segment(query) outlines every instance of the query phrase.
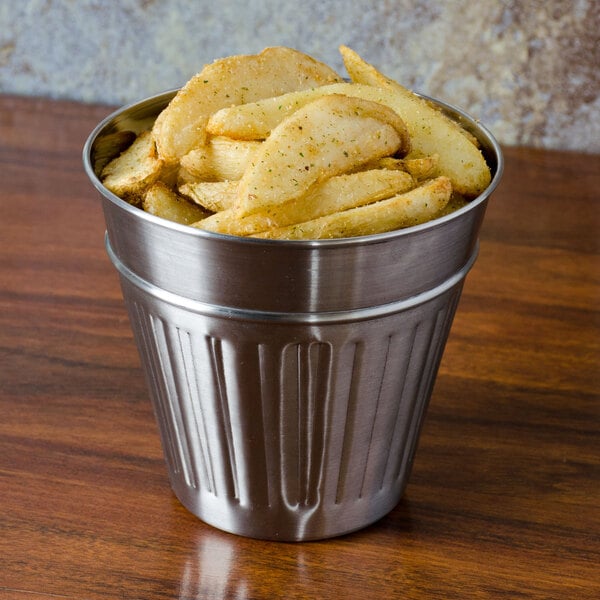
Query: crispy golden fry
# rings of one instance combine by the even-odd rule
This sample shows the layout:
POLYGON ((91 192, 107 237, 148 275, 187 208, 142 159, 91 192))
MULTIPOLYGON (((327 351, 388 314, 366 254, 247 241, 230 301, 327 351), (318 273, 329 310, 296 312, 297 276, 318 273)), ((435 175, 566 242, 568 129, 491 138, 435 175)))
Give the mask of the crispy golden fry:
POLYGON ((409 190, 415 185, 413 177, 406 172, 381 169, 336 176, 316 185, 307 196, 239 219, 235 210, 226 210, 212 215, 202 221, 195 223, 194 227, 224 234, 246 236, 272 228, 281 227, 314 219, 325 215, 378 201, 409 190))
POLYGON ((357 83, 373 86, 381 91, 380 101, 393 108, 405 121, 410 133, 413 149, 409 158, 437 153, 439 157, 439 172, 449 177, 455 190, 470 198, 478 195, 489 185, 491 178, 490 170, 480 150, 472 143, 470 135, 464 135, 456 123, 447 117, 440 111, 432 108, 430 104, 396 82, 386 77, 365 61, 356 52, 342 45, 340 50, 347 70, 352 80, 357 83))
POLYGON ((430 179, 438 175, 438 168, 439 158, 437 154, 427 157, 409 159, 407 158, 402 159, 390 157, 385 157, 366 165, 365 168, 374 169, 384 169, 404 171, 411 174, 416 180, 430 179))
POLYGON ((450 200, 452 189, 450 180, 443 176, 432 180, 412 190, 378 202, 321 217, 311 221, 269 230, 252 236, 257 238, 294 240, 305 239, 324 239, 359 236, 385 232, 423 223, 438 216, 450 200))
POLYGON ((206 181, 239 180, 242 176, 251 159, 261 146, 261 142, 255 141, 243 141, 235 140, 225 137, 214 137, 209 140, 207 144, 186 154, 181 160, 181 166, 191 175, 199 180, 206 181))
POLYGON ((137 137, 136 133, 130 130, 123 130, 100 136, 99 136, 94 146, 92 160, 95 173, 101 173, 108 163, 128 148, 130 147, 137 137))
POLYGON ((314 184, 375 159, 408 151, 410 143, 404 124, 394 111, 383 105, 341 95, 333 94, 318 99, 304 106, 278 125, 260 147, 240 181, 238 203, 236 207, 239 216, 245 216, 304 196, 314 184))
POLYGON ((163 166, 158 176, 157 181, 164 183, 168 187, 172 189, 176 189, 178 182, 180 166, 176 164, 168 164, 163 166))
POLYGON ((162 182, 157 181, 148 188, 144 196, 142 206, 145 211, 168 220, 183 224, 190 224, 206 217, 208 213, 200 207, 179 196, 162 182))
POLYGON ((341 80, 338 74, 326 65, 298 51, 284 47, 267 48, 257 55, 241 55, 224 58, 207 65, 184 85, 158 117, 152 131, 161 158, 167 162, 176 162, 191 150, 203 144, 206 138, 205 126, 210 115, 221 108, 301 89, 307 89, 341 80))
POLYGON ((449 202, 436 218, 444 216, 462 208, 469 204, 469 201, 463 196, 457 193, 453 192, 449 202))
MULTIPOLYGON (((363 76, 363 83, 338 83, 313 89, 287 93, 277 97, 263 99, 256 102, 225 108, 212 115, 207 126, 212 133, 229 136, 238 139, 263 139, 282 121, 310 102, 330 94, 341 94, 382 103, 396 110, 405 120, 413 141, 412 159, 428 158, 437 154, 438 171, 450 177, 454 185, 458 186, 471 196, 477 195, 489 184, 490 174, 486 163, 476 145, 473 136, 445 115, 436 107, 376 71, 371 78, 358 71, 360 63, 353 72, 357 78, 363 76), (441 161, 437 150, 441 146, 445 157, 441 161)), ((426 164, 412 163, 415 168, 425 169, 426 164)), ((356 62, 363 60, 357 55, 351 55, 356 62)), ((423 174, 422 178, 433 176, 434 171, 430 174, 423 174)))
MULTIPOLYGON (((352 81, 356 83, 362 83, 377 87, 390 87, 398 92, 402 96, 410 95, 415 96, 412 92, 394 80, 386 76, 365 61, 354 51, 345 46, 340 46, 340 51, 343 57, 346 68, 351 77, 352 81)), ((446 125, 454 129, 463 136, 475 146, 479 148, 479 142, 475 136, 464 128, 459 123, 448 117, 443 113, 441 107, 429 99, 416 97, 425 104, 432 110, 438 113, 440 118, 446 120, 446 125)))
POLYGON ((235 139, 246 140, 262 140, 267 138, 276 126, 295 112, 308 104, 325 96, 339 94, 354 97, 358 97, 380 103, 380 98, 373 86, 341 82, 306 90, 293 91, 277 96, 224 108, 216 112, 209 118, 206 129, 211 135, 220 135, 235 139))
MULTIPOLYGON (((307 90, 291 92, 278 96, 224 108, 217 111, 209 118, 206 127, 207 132, 213 135, 219 135, 241 140, 262 140, 269 136, 270 131, 284 119, 303 106, 312 101, 323 96, 336 93, 361 97, 368 99, 378 99, 373 89, 361 89, 361 84, 335 83, 307 90)), ((446 119, 447 123, 478 147, 478 140, 456 122, 446 117, 438 106, 427 100, 423 100, 433 110, 439 113, 441 118, 446 119)), ((380 86, 364 84, 371 88, 380 86)), ((390 86, 396 83, 390 80, 390 86)))
MULTIPOLYGON (((459 123, 450 118, 446 115, 444 115, 442 108, 432 100, 425 98, 422 99, 434 110, 441 113, 444 118, 448 119, 448 123, 452 126, 456 128, 459 133, 464 136, 474 145, 479 148, 480 146, 479 140, 472 133, 466 129, 459 123)), ((388 82, 392 85, 399 85, 397 82, 389 78, 388 77, 388 82)))
POLYGON ((134 142, 121 154, 106 165, 100 174, 104 186, 118 196, 134 204, 138 204, 146 188, 158 178, 163 167, 163 161, 157 158, 155 145, 149 130, 138 135, 134 142))
POLYGON ((179 188, 180 193, 211 212, 218 212, 232 209, 237 199, 239 181, 220 181, 218 182, 192 182, 183 184, 179 188))
POLYGON ((132 132, 110 137, 110 152, 115 145, 127 148, 115 159, 102 147, 95 157, 104 185, 120 197, 159 216, 206 230, 236 235, 298 239, 362 235, 423 222, 458 209, 480 194, 491 182, 491 172, 479 148, 478 140, 432 101, 420 97, 384 75, 345 45, 339 48, 352 82, 345 82, 327 66, 298 51, 283 47, 268 48, 258 54, 232 56, 215 61, 189 80, 157 118, 150 131, 142 132, 131 144, 132 132))
POLYGON ((190 183, 197 183, 203 180, 191 174, 187 169, 183 167, 179 164, 173 165, 176 169, 176 183, 171 187, 178 188, 185 184, 190 183))
POLYGON ((348 90, 349 83, 336 83, 309 89, 294 91, 277 96, 268 97, 256 101, 223 108, 211 115, 207 123, 206 130, 212 135, 219 135, 242 140, 261 140, 266 139, 274 128, 282 121, 307 104, 324 96, 338 93, 345 94, 348 90))

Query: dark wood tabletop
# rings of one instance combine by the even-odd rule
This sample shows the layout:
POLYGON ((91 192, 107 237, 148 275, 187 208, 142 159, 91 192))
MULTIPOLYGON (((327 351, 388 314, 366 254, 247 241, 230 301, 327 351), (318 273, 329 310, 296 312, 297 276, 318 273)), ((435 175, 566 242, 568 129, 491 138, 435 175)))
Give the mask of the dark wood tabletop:
POLYGON ((14 599, 314 599, 585 599, 600 598, 600 243, 600 155, 505 147, 506 168, 503 182, 491 200, 482 231, 479 259, 468 277, 436 383, 407 490, 399 505, 379 522, 359 532, 327 541, 300 543, 259 541, 225 533, 206 525, 182 507, 170 490, 156 426, 115 272, 103 247, 104 223, 99 199, 83 171, 81 153, 86 136, 110 107, 4 96, 0 105, 0 598, 14 599))

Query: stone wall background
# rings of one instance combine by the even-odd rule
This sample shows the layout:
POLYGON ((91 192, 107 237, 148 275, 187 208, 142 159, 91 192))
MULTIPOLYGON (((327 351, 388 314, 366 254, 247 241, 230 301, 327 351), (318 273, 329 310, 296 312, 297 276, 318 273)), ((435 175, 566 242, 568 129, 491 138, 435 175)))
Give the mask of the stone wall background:
POLYGON ((205 63, 230 54, 257 52, 269 45, 288 45, 311 54, 343 72, 337 48, 343 42, 402 84, 456 105, 483 121, 504 144, 600 152, 600 4, 599 0, 549 1, 452 0, 445 2, 422 0, 247 0, 243 3, 230 0, 0 0, 0 92, 121 105, 181 85, 205 63))

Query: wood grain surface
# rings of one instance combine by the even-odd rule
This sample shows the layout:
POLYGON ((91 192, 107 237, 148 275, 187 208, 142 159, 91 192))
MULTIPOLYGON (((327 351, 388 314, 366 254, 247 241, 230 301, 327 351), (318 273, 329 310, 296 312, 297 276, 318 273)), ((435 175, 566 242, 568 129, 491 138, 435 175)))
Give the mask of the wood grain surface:
POLYGON ((0 598, 5 599, 316 599, 593 599, 600 597, 600 376, 599 156, 506 147, 506 175, 490 204, 482 232, 479 259, 468 277, 434 391, 410 483, 400 504, 384 519, 362 531, 329 541, 293 544, 250 540, 218 531, 188 513, 170 491, 156 427, 116 277, 103 248, 104 225, 100 203, 82 168, 81 150, 89 131, 111 108, 0 95, 0 598))

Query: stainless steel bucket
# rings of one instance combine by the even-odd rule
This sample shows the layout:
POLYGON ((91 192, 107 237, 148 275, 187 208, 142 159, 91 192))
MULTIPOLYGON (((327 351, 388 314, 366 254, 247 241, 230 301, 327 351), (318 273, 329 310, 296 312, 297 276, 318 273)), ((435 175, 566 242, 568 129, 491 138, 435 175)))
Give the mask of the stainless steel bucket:
POLYGON ((173 95, 173 91, 121 109, 103 120, 89 136, 84 149, 85 170, 102 197, 107 228, 106 249, 118 273, 155 411, 172 488, 182 503, 203 521, 226 531, 257 538, 292 541, 328 538, 363 528, 385 515, 398 503, 408 480, 425 412, 465 277, 476 258, 479 232, 489 196, 499 183, 503 167, 502 152, 490 132, 460 111, 437 101, 438 106, 460 121, 478 138, 494 175, 487 191, 463 209, 428 224, 389 233, 350 239, 304 242, 249 239, 210 233, 165 221, 127 204, 104 188, 96 175, 100 162, 118 151, 117 142, 125 132, 146 129, 173 95))

